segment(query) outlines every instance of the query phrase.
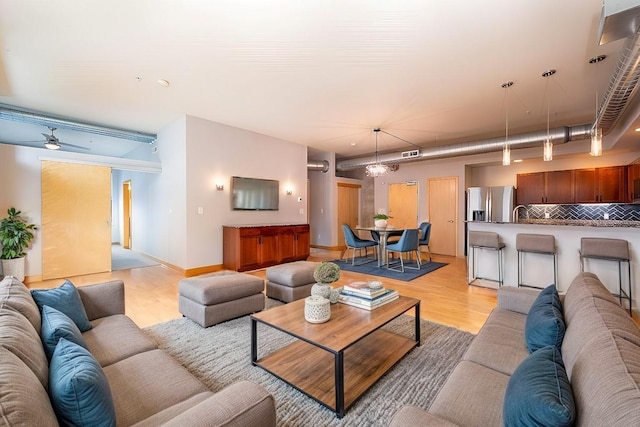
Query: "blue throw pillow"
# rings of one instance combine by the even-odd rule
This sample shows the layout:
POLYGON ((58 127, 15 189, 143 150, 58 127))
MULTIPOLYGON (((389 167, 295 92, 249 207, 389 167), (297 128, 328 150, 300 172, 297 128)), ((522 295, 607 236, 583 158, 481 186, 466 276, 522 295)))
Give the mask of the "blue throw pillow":
POLYGON ((47 289, 31 290, 31 295, 42 311, 42 306, 47 305, 56 309, 62 312, 72 319, 82 333, 92 328, 89 321, 79 294, 75 286, 67 279, 60 287, 52 289, 47 289))
POLYGON ((51 307, 44 305, 42 309, 41 337, 46 355, 50 361, 59 340, 64 338, 81 346, 86 348, 86 345, 79 329, 71 319, 63 313, 51 307))
POLYGON ((52 404, 61 425, 90 426, 116 426, 115 410, 109 384, 101 367, 91 353, 74 343, 61 338, 54 352, 50 366, 49 393, 52 404))
POLYGON ((527 316, 525 324, 525 341, 528 348, 531 353, 543 347, 550 345, 561 347, 565 332, 565 324, 562 312, 562 305, 557 292, 555 285, 550 285, 540 293, 532 305, 527 316))
POLYGON ((518 366, 509 379, 505 393, 503 408, 503 426, 570 426, 574 424, 576 412, 572 391, 562 359, 560 351, 555 346, 548 346, 538 350, 531 354, 518 366))

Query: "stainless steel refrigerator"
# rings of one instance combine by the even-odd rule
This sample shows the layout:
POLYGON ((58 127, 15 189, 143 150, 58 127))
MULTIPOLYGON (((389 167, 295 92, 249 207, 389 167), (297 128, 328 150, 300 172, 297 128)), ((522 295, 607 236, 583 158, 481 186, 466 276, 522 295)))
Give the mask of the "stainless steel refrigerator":
POLYGON ((498 222, 513 222, 513 213, 515 198, 515 188, 512 186, 497 186, 495 187, 471 187, 467 189, 467 221, 498 222))

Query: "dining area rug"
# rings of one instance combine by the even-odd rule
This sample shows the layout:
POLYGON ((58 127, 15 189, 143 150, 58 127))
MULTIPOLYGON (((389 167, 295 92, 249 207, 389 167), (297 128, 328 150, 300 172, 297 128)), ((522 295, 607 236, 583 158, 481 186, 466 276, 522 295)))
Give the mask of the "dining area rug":
POLYGON ((438 262, 422 262, 419 270, 415 269, 417 266, 415 262, 406 262, 404 272, 401 272, 387 269, 385 266, 378 267, 376 260, 359 265, 365 259, 356 257, 355 260, 356 265, 352 265, 351 259, 334 260, 341 270, 355 272, 408 282, 438 269, 449 264, 438 262), (406 268, 408 266, 415 268, 406 268))

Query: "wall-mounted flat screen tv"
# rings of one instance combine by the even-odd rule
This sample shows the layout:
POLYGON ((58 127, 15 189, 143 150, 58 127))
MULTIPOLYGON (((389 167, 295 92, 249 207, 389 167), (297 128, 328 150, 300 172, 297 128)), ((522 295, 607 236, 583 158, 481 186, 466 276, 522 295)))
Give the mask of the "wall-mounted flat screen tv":
POLYGON ((231 180, 231 202, 233 210, 279 210, 279 181, 272 180, 242 177, 233 176, 231 180))

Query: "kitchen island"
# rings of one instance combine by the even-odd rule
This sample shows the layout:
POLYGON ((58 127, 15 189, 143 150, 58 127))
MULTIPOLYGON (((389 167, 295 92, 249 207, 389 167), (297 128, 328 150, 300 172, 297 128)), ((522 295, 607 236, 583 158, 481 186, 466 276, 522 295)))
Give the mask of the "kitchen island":
MULTIPOLYGON (((504 273, 504 286, 517 286, 518 278, 518 254, 516 250, 516 237, 518 233, 554 235, 556 241, 558 264, 558 280, 557 287, 560 293, 566 291, 574 277, 579 273, 581 264, 579 253, 581 238, 586 237, 620 239, 628 241, 631 257, 632 294, 634 311, 638 310, 637 298, 640 297, 640 222, 636 221, 534 219, 536 220, 522 220, 518 223, 498 223, 474 221, 467 222, 469 231, 485 231, 498 233, 506 246, 503 251, 504 273)), ((541 288, 554 283, 553 262, 550 256, 525 252, 523 266, 523 282, 541 288)), ((614 262, 589 258, 585 263, 585 270, 595 273, 612 293, 618 293, 618 264, 614 262)), ((497 265, 495 251, 476 250, 476 277, 497 277, 497 265)), ((497 288, 497 283, 480 279, 473 282, 474 285, 497 288)), ((623 290, 628 288, 626 264, 623 268, 623 290)), ((468 272, 470 279, 472 256, 471 252, 468 247, 468 272)))

